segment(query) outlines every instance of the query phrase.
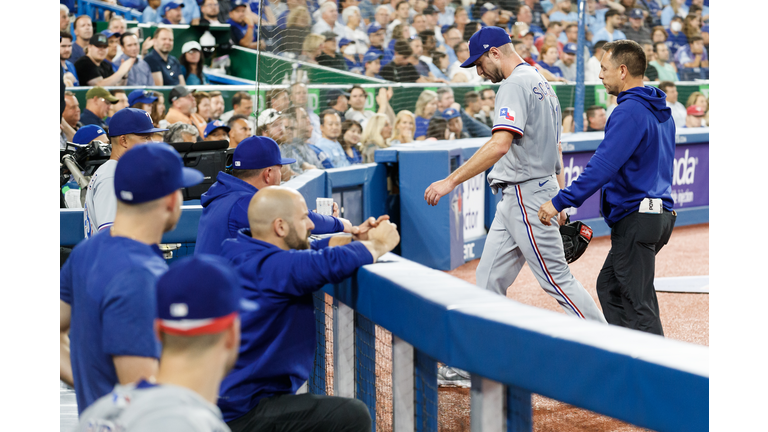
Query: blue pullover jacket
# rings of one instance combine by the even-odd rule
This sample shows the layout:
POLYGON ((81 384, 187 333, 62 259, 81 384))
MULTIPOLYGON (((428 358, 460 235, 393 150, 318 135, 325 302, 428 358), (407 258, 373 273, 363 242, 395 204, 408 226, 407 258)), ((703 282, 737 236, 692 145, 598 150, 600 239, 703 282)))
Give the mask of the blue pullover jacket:
POLYGON ((670 194, 673 176, 675 147, 675 125, 665 101, 666 96, 660 89, 645 86, 633 88, 620 93, 617 99, 618 105, 609 117, 605 130, 605 137, 588 163, 583 173, 568 187, 560 191, 551 201, 558 212, 567 207, 578 207, 602 186, 601 213, 609 227, 639 208, 640 202, 645 198, 662 198, 664 209, 671 211, 674 203, 670 194))
MULTIPOLYGON (((194 254, 204 253, 222 256, 222 242, 227 239, 236 237, 238 230, 249 227, 247 211, 251 199, 258 189, 250 184, 224 172, 218 172, 217 181, 201 197, 201 204, 204 208, 199 222, 197 239, 194 254)), ((343 224, 338 218, 318 214, 310 211, 309 216, 315 226, 312 234, 323 234, 343 231, 343 224)))
POLYGON ((320 289, 327 283, 338 283, 352 275, 360 266, 373 263, 373 257, 364 245, 358 242, 336 247, 321 247, 320 243, 327 245, 328 241, 314 242, 311 250, 284 250, 274 245, 252 238, 248 230, 244 229, 233 239, 224 241, 223 254, 236 267, 242 288, 242 304, 257 303, 259 309, 247 311, 240 309, 241 339, 238 359, 233 369, 224 379, 221 385, 218 403, 225 421, 231 421, 244 415, 256 406, 261 399, 282 394, 294 394, 308 378, 312 370, 316 343, 315 317, 312 293, 320 289))

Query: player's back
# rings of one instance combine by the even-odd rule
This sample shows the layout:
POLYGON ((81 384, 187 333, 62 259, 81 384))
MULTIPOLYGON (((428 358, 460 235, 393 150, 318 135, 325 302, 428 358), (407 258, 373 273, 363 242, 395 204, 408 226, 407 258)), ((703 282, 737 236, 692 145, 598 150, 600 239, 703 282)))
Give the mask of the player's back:
POLYGON ((559 101, 552 87, 536 69, 526 63, 522 63, 515 68, 508 78, 502 81, 496 96, 495 104, 496 108, 493 131, 503 130, 511 132, 515 137, 509 151, 497 162, 489 176, 489 184, 508 183, 514 184, 552 175, 559 169, 559 157, 557 146, 560 139, 561 125, 561 115, 559 101))

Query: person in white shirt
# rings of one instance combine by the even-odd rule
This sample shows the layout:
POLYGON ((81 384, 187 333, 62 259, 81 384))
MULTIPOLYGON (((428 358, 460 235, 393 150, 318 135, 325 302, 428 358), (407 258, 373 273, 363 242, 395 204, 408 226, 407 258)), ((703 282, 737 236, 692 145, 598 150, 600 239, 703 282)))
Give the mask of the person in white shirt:
POLYGON ((367 33, 361 25, 362 20, 359 8, 356 6, 351 6, 344 9, 342 13, 342 20, 345 24, 343 30, 342 37, 355 42, 354 44, 357 54, 364 55, 368 50, 370 45, 367 33))
POLYGON ((670 108, 672 112, 672 116, 677 130, 685 127, 686 123, 687 111, 684 105, 678 101, 678 92, 674 83, 670 81, 663 81, 659 83, 658 88, 666 94, 666 106, 670 108))
POLYGON ((331 1, 326 1, 318 10, 320 17, 312 27, 312 33, 317 34, 322 34, 328 31, 331 31, 337 35, 337 43, 344 34, 344 28, 341 24, 337 22, 338 14, 336 3, 331 1))
POLYGON ((602 48, 607 42, 602 40, 595 43, 593 49, 593 56, 586 62, 585 67, 585 71, 584 78, 585 82, 599 82, 602 80, 599 78, 600 70, 600 63, 604 52, 602 48))

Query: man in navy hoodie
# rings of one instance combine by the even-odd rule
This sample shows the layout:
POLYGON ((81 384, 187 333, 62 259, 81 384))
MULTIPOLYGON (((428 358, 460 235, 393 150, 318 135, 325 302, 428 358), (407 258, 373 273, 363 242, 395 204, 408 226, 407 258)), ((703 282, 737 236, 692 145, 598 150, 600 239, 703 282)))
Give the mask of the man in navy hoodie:
MULTIPOLYGON (((248 227, 247 211, 250 200, 258 190, 268 186, 281 185, 281 166, 294 163, 296 159, 282 158, 278 144, 269 137, 253 136, 242 141, 235 150, 233 157, 233 174, 218 173, 216 182, 201 197, 201 203, 204 209, 199 223, 195 254, 201 253, 222 255, 222 242, 227 239, 236 237, 238 230, 248 227)), ((313 212, 309 215, 315 225, 314 234, 319 234, 339 232, 358 233, 360 227, 354 227, 345 219, 322 215, 313 212)), ((369 221, 362 226, 369 227, 369 221)))
POLYGON ((617 97, 618 106, 614 110, 605 126, 605 137, 581 175, 568 187, 562 190, 550 201, 542 205, 539 211, 539 219, 546 225, 550 225, 550 218, 567 207, 577 207, 602 187, 601 212, 611 231, 612 246, 597 280, 597 290, 605 318, 609 323, 656 334, 663 335, 657 299, 653 283, 655 270, 655 256, 669 240, 676 219, 671 192, 675 150, 675 126, 670 110, 665 103, 666 95, 660 90, 643 84, 646 57, 642 47, 634 41, 623 40, 605 44, 600 76, 608 93, 617 97))
POLYGON ((241 311, 241 343, 238 359, 235 366, 222 382, 218 404, 232 432, 259 430, 289 430, 293 432, 326 430, 348 432, 371 431, 371 417, 364 403, 355 399, 309 394, 296 394, 297 390, 307 381, 312 370, 316 341, 313 293, 328 283, 338 283, 350 276, 361 266, 373 263, 400 243, 395 225, 384 219, 364 234, 357 236, 335 236, 310 243, 308 237, 314 226, 303 197, 296 190, 275 186, 263 189, 255 194, 248 207, 249 228, 242 229, 236 238, 224 241, 223 254, 237 269, 245 302, 258 303, 259 309, 241 311))

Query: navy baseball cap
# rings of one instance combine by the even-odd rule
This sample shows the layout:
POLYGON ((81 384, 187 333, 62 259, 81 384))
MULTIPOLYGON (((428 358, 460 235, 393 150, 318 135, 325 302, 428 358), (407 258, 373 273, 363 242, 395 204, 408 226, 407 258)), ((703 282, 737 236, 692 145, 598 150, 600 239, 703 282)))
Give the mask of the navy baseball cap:
POLYGON ((577 45, 574 43, 566 43, 563 47, 563 52, 569 54, 576 54, 577 52, 577 45))
POLYGON ((327 103, 333 103, 335 104, 338 99, 338 97, 343 95, 344 96, 348 98, 350 97, 350 93, 344 91, 339 89, 330 89, 326 94, 326 99, 327 103))
POLYGON ((446 120, 450 120, 454 118, 460 117, 460 111, 454 108, 447 108, 446 110, 442 111, 441 116, 446 120))
POLYGON ((340 48, 351 43, 355 43, 355 42, 347 38, 341 38, 338 45, 339 47, 340 48))
POLYGON ((108 47, 108 39, 104 34, 100 33, 96 33, 89 39, 89 44, 93 45, 97 47, 104 48, 108 47))
POLYGON ((368 51, 364 56, 363 60, 364 64, 370 62, 374 61, 378 59, 382 58, 382 55, 378 53, 372 51, 368 51))
POLYGON ((480 14, 481 16, 487 12, 492 11, 499 9, 497 6, 492 3, 488 2, 484 3, 480 10, 480 14))
POLYGON ((117 32, 112 32, 108 30, 104 30, 101 32, 99 32, 109 38, 113 36, 121 36, 121 33, 117 32))
POLYGON ((470 39, 468 43, 470 55, 468 59, 460 65, 463 68, 468 68, 474 66, 475 61, 479 58, 492 47, 499 47, 510 43, 511 39, 508 33, 504 30, 498 27, 493 26, 489 26, 481 29, 474 34, 470 39))
POLYGON ((236 148, 233 155, 233 169, 261 169, 277 165, 288 165, 296 162, 296 160, 291 158, 282 158, 278 144, 272 138, 261 136, 252 136, 241 141, 236 148))
POLYGON ((137 103, 150 104, 158 99, 151 90, 144 90, 138 89, 131 92, 128 96, 129 106, 132 106, 137 103))
POLYGON ((119 160, 114 174, 114 190, 118 200, 130 204, 138 204, 154 200, 165 196, 179 189, 196 185, 202 182, 204 177, 200 171, 184 167, 183 162, 178 152, 172 147, 165 143, 148 143, 143 145, 139 145, 126 152, 119 160))
POLYGON ((208 135, 216 129, 224 129, 229 133, 231 129, 223 122, 219 120, 215 120, 208 123, 204 131, 203 138, 207 138, 208 135))
POLYGON ((159 278, 156 287, 157 309, 157 320, 161 332, 181 336, 193 336, 218 333, 226 329, 238 317, 241 285, 238 280, 236 271, 224 258, 213 255, 200 254, 184 258, 171 265, 168 271, 159 278))
POLYGON ((184 7, 184 3, 170 2, 164 6, 163 10, 163 14, 164 16, 167 12, 167 11, 171 9, 175 9, 179 7, 184 7))
POLYGON ((124 108, 115 113, 110 120, 109 136, 114 137, 129 134, 137 134, 159 132, 167 131, 169 129, 155 128, 149 113, 143 110, 135 108, 124 108))
POLYGON ((374 22, 368 27, 367 32, 368 34, 372 34, 384 29, 384 28, 379 25, 378 23, 374 22))
POLYGON ((425 15, 430 15, 439 13, 439 10, 434 6, 430 4, 421 12, 425 15))
POLYGON ((94 125, 85 125, 80 128, 75 134, 72 140, 73 143, 80 144, 87 144, 94 140, 98 136, 106 134, 106 133, 100 126, 94 125))
POLYGON ((243 6, 247 6, 248 4, 249 3, 245 0, 232 0, 230 3, 233 11, 235 9, 238 7, 243 6))
POLYGON ((641 9, 637 8, 633 9, 632 9, 629 14, 629 18, 640 19, 644 18, 643 17, 643 13, 641 9))

